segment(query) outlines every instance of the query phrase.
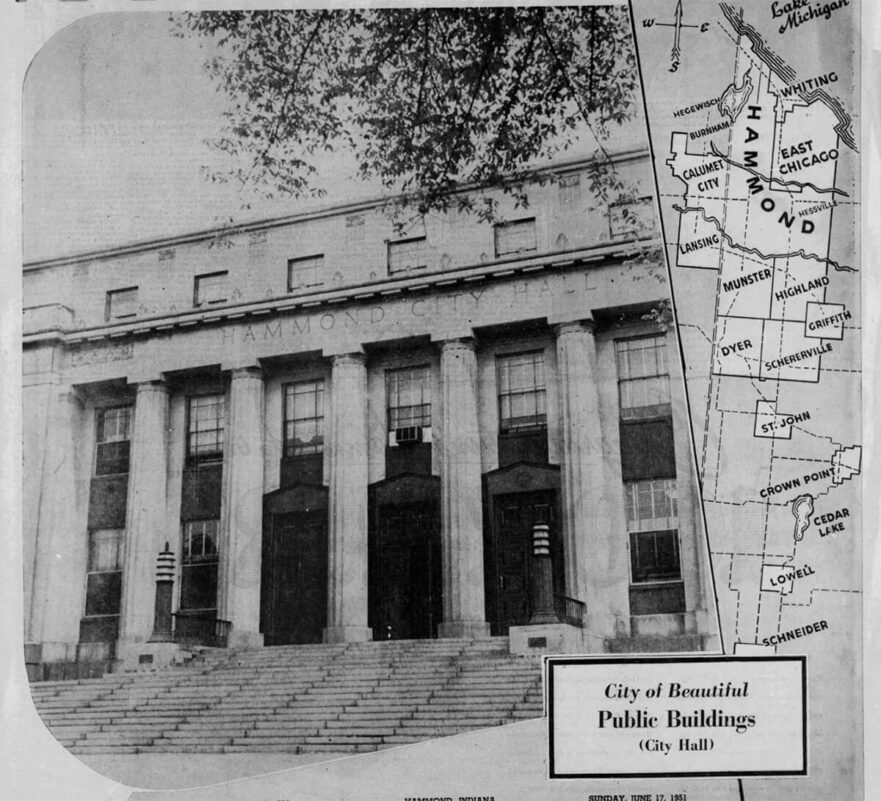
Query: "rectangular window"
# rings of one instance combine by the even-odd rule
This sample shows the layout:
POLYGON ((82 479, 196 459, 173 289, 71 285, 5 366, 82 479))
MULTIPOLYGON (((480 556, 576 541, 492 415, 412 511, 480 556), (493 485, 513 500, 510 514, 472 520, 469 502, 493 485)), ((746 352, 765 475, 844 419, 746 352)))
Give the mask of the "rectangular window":
POLYGON ((218 519, 188 521, 184 526, 181 553, 180 611, 196 611, 215 612, 217 607, 218 541, 218 519))
POLYGON ((533 430, 546 427, 546 392, 543 351, 502 356, 497 358, 497 371, 499 398, 499 413, 500 429, 502 433, 533 430))
POLYGON ((431 427, 430 374, 429 366, 419 366, 386 371, 386 379, 389 444, 413 441, 423 441, 424 430, 431 427))
POLYGON ((612 237, 637 236, 644 236, 653 232, 655 227, 654 211, 652 198, 647 196, 635 199, 631 201, 617 203, 609 206, 610 233, 612 237))
POLYGON ((670 389, 665 335, 615 341, 618 371, 621 420, 643 419, 670 415, 670 389))
POLYGON ((87 584, 85 613, 86 617, 118 615, 120 611, 124 530, 117 529, 90 530, 88 537, 87 584))
POLYGON ((678 520, 676 482, 672 479, 625 482, 625 496, 627 523, 630 541, 632 582, 637 583, 660 581, 681 581, 678 536, 678 520))
POLYGON ((223 395, 208 395, 188 398, 187 445, 187 457, 201 461, 210 461, 222 458, 224 438, 225 399, 223 395))
POLYGON ((324 380, 314 380, 285 385, 284 390, 284 457, 294 457, 322 453, 324 449, 324 380))
POLYGON ((194 307, 223 303, 227 300, 227 281, 228 273, 224 271, 196 276, 194 283, 194 307))
POLYGON ((108 291, 106 295, 105 316, 105 321, 134 317, 137 312, 138 286, 123 289, 108 291))
POLYGON ((99 476, 126 473, 129 471, 130 450, 130 436, 132 417, 132 406, 120 406, 98 410, 96 422, 96 452, 95 475, 99 476))
POLYGON ((323 254, 309 257, 288 260, 288 292, 323 285, 322 275, 324 262, 323 254))
POLYGON ((388 271, 390 275, 410 271, 416 269, 425 269, 428 264, 428 248, 425 236, 388 243, 388 271))
POLYGON ((495 253, 497 257, 536 251, 536 222, 534 217, 522 220, 500 223, 494 225, 495 253))

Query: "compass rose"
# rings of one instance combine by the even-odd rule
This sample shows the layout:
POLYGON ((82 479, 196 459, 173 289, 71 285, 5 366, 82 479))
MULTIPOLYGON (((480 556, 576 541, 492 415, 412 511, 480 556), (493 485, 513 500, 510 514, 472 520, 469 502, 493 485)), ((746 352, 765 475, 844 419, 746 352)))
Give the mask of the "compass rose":
POLYGON ((680 63, 681 51, 681 37, 683 29, 697 29, 702 33, 707 31, 710 23, 692 24, 683 23, 683 13, 682 0, 677 0, 672 22, 663 22, 657 21, 653 18, 643 18, 642 25, 647 28, 655 26, 662 27, 672 27, 674 30, 674 35, 673 44, 671 52, 671 65, 669 69, 670 72, 677 72, 680 63))

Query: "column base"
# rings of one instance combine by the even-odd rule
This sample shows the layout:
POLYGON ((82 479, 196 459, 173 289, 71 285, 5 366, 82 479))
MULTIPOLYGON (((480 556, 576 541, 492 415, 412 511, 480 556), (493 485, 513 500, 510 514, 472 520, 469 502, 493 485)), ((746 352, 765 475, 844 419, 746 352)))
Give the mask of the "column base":
POLYGON ((359 626, 339 626, 337 627, 328 627, 323 630, 323 642, 327 644, 371 641, 373 637, 372 628, 359 626))
POLYGON ((227 648, 239 648, 243 649, 254 648, 262 648, 264 642, 262 633, 250 631, 237 631, 233 628, 228 635, 227 648))
POLYGON ((490 636, 490 624, 485 621, 449 621, 438 624, 438 637, 443 638, 481 638, 490 636))

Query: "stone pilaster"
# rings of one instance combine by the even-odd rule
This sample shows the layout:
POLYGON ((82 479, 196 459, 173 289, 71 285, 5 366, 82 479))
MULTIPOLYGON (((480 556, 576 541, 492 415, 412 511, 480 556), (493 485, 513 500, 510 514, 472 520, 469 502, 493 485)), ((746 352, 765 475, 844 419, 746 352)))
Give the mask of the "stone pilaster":
POLYGON ((489 625, 485 620, 482 501, 480 446, 477 410, 477 361, 474 341, 470 339, 454 339, 442 343, 440 360, 442 433, 440 453, 441 473, 441 512, 443 579, 443 621, 438 628, 441 637, 479 636, 489 634, 489 625))
POLYGON ((166 518, 168 410, 168 389, 163 381, 149 381, 137 384, 130 454, 128 494, 119 637, 123 644, 143 643, 150 637, 153 628, 154 578, 156 559, 165 541, 176 542, 178 533, 166 530, 166 518))
POLYGON ((628 610, 626 560, 619 557, 627 552, 627 530, 617 528, 622 493, 620 455, 613 446, 604 446, 603 426, 617 426, 617 418, 608 419, 610 403, 601 404, 600 388, 615 385, 610 376, 599 375, 592 321, 559 324, 555 329, 560 403, 562 524, 565 555, 565 584, 567 594, 585 602, 588 634, 594 637, 614 636, 616 614, 628 610))
POLYGON ((43 661, 69 660, 75 658, 74 644, 79 640, 79 622, 83 612, 87 543, 86 523, 83 514, 84 486, 86 482, 81 470, 82 443, 78 442, 78 436, 83 430, 83 407, 78 395, 69 388, 59 388, 52 392, 47 422, 46 455, 42 473, 42 491, 39 503, 36 550, 32 585, 34 598, 26 634, 28 642, 43 643, 43 661))
POLYGON ((262 637, 259 630, 261 561, 262 545, 264 387, 261 369, 254 367, 234 369, 231 374, 227 423, 224 448, 223 495, 221 518, 221 546, 219 550, 219 617, 232 623, 229 646, 262 646, 262 637))
POLYGON ((327 643, 371 640, 372 632, 367 623, 368 599, 368 485, 367 373, 365 356, 361 353, 334 355, 332 365, 329 440, 329 528, 328 617, 324 638, 327 643))

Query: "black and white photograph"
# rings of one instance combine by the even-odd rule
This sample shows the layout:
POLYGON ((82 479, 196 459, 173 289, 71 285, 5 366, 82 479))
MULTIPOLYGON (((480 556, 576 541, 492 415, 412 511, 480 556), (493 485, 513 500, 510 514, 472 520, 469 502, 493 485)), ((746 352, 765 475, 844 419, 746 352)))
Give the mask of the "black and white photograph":
POLYGON ((841 706, 861 707, 861 484, 869 463, 860 443, 860 252, 859 81, 842 70, 853 51, 809 65, 788 48, 860 12, 782 10, 783 3, 636 2, 630 5, 332 5, 237 8, 177 4, 61 2, 51 11, 22 1, 19 147, 20 252, 5 266, 19 285, 11 296, 14 414, 9 566, 8 767, 15 799, 368 799, 730 801, 862 799, 862 715, 846 720, 841 706))

